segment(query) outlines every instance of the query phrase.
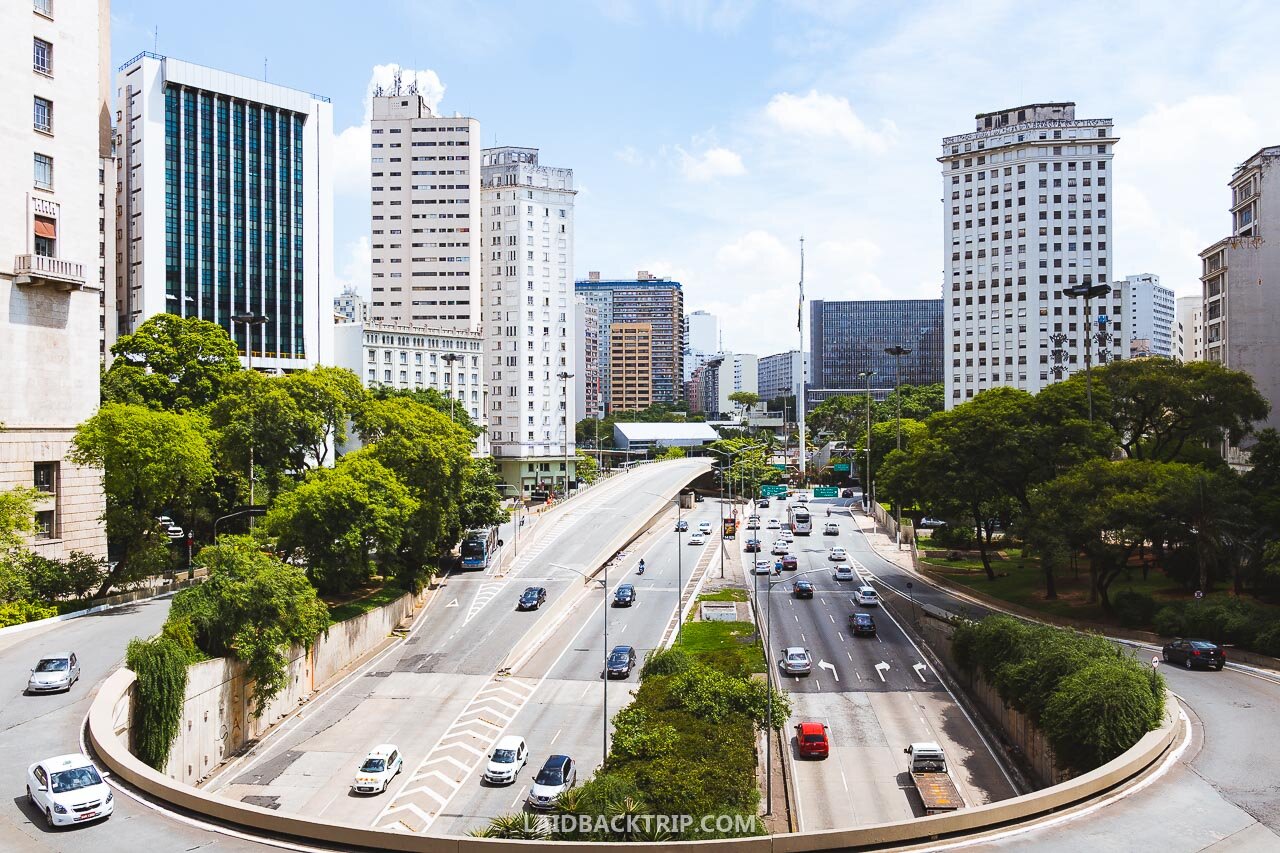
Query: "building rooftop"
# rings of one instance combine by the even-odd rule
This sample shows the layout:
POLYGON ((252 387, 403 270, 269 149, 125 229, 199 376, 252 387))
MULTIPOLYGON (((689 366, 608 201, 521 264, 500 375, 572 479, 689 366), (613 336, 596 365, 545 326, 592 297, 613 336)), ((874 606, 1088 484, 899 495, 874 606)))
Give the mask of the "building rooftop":
POLYGON ((659 441, 666 440, 691 440, 716 441, 720 439, 719 433, 705 422, 663 422, 659 423, 623 422, 614 422, 615 429, 620 431, 629 442, 659 441))

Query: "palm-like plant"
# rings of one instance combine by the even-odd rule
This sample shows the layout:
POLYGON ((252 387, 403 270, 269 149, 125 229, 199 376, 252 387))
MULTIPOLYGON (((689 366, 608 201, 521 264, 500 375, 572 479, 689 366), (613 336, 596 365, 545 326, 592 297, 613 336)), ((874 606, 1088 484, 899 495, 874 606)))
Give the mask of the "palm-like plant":
POLYGON ((607 807, 607 811, 611 818, 616 817, 623 817, 622 826, 624 827, 621 839, 614 839, 628 841, 636 839, 632 827, 642 827, 645 822, 633 819, 648 814, 649 810, 647 806, 639 800, 629 795, 610 802, 607 807))
POLYGON ((540 818, 534 817, 530 821, 530 815, 523 813, 501 815, 492 819, 488 828, 493 834, 479 837, 492 837, 521 840, 540 840, 546 838, 547 834, 540 818))

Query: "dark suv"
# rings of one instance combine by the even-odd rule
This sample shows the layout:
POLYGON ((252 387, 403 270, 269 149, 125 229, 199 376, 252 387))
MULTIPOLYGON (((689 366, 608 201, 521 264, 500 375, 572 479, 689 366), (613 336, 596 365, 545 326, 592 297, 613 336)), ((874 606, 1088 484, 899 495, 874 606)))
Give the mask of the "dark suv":
POLYGON ((874 619, 870 613, 860 612, 855 612, 850 615, 850 630, 856 636, 875 636, 877 631, 874 619))
POLYGON ((615 591, 614 602, 615 606, 630 606, 636 602, 636 592, 633 584, 621 584, 615 591))
POLYGON ((615 677, 625 678, 629 676, 636 663, 637 658, 635 648, 630 646, 621 645, 615 647, 611 652, 607 660, 606 669, 606 676, 610 678, 615 677))
POLYGON ((518 610, 536 610, 546 601, 546 589, 538 587, 528 587, 522 594, 518 602, 518 610))
POLYGON ((811 582, 807 580, 797 580, 793 587, 793 593, 796 598, 805 598, 812 599, 814 594, 814 588, 811 582))
POLYGON ((1208 640, 1196 639, 1178 638, 1163 646, 1163 661, 1170 663, 1182 663, 1188 670, 1198 666, 1218 670, 1222 669, 1226 661, 1225 653, 1221 645, 1208 640))

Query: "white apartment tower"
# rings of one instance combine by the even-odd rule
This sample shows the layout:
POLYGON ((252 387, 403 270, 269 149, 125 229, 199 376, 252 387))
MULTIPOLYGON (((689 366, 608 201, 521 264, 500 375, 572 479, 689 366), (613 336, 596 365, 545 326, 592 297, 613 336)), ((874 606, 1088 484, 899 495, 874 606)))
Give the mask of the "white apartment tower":
POLYGON ((1126 333, 1123 337, 1130 343, 1129 351, 1170 358, 1174 356, 1175 310, 1175 298, 1172 290, 1160 284, 1159 276, 1149 273, 1126 276, 1124 280, 1115 283, 1113 287, 1121 291, 1126 333), (1145 342, 1138 346, 1134 342, 1145 342))
POLYGON ((1042 103, 977 115, 975 132, 944 138, 942 145, 944 224, 944 370, 947 407, 956 405, 989 388, 1007 385, 1034 392, 1085 367, 1085 336, 1090 336, 1094 364, 1122 356, 1121 293, 1092 299, 1087 317, 1085 301, 1063 292, 1072 286, 1108 283, 1112 266, 1112 160, 1115 143, 1111 119, 1076 119, 1074 103, 1042 103))
POLYGON ((67 457, 77 426, 98 410, 103 310, 110 247, 102 233, 114 229, 114 204, 102 198, 111 152, 108 1, 73 3, 16 1, 0 4, 0 100, 8 117, 0 132, 0 351, 0 493, 15 487, 36 488, 41 494, 34 507, 34 531, 27 541, 33 551, 49 558, 65 558, 74 550, 105 558, 104 501, 100 471, 74 465, 67 457))
POLYGON ((1177 297, 1176 304, 1177 317, 1175 326, 1174 357, 1180 361, 1199 361, 1204 359, 1202 311, 1203 307, 1203 299, 1201 295, 1177 297))
POLYGON ((576 408, 576 346, 573 262, 573 170, 539 165, 538 148, 499 147, 482 150, 481 200, 482 218, 481 240, 484 325, 487 341, 488 419, 491 448, 505 481, 518 486, 527 496, 537 484, 563 490, 574 475, 576 408))
POLYGON ((243 353, 252 348, 255 368, 288 371, 332 363, 333 329, 332 220, 332 106, 326 98, 271 83, 145 52, 122 65, 117 74, 117 152, 119 167, 116 202, 120 224, 116 238, 118 332, 129 333, 154 314, 167 313, 215 322, 229 332, 243 353), (257 327, 232 321, 243 313, 265 318, 257 327))
POLYGON ((684 316, 684 348, 683 381, 688 382, 691 378, 693 369, 711 359, 720 351, 718 318, 705 310, 696 310, 684 316))
POLYGON ((372 97, 371 142, 371 243, 372 277, 371 321, 378 323, 473 330, 481 326, 479 237, 480 219, 480 127, 476 118, 436 116, 422 96, 412 89, 404 93, 382 94, 372 97))

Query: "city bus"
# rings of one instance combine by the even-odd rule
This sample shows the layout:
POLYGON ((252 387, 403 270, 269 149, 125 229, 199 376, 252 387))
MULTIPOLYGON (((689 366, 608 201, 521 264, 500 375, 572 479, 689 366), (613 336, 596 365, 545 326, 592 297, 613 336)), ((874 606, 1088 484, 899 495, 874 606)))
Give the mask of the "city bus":
POLYGON ((483 570, 489 567, 502 544, 498 537, 498 530, 495 526, 487 529, 474 529, 466 532, 460 547, 462 569, 470 569, 483 570))
POLYGON ((810 512, 806 505, 793 505, 788 508, 788 526, 792 533, 797 536, 804 535, 810 535, 812 531, 812 522, 810 512))

